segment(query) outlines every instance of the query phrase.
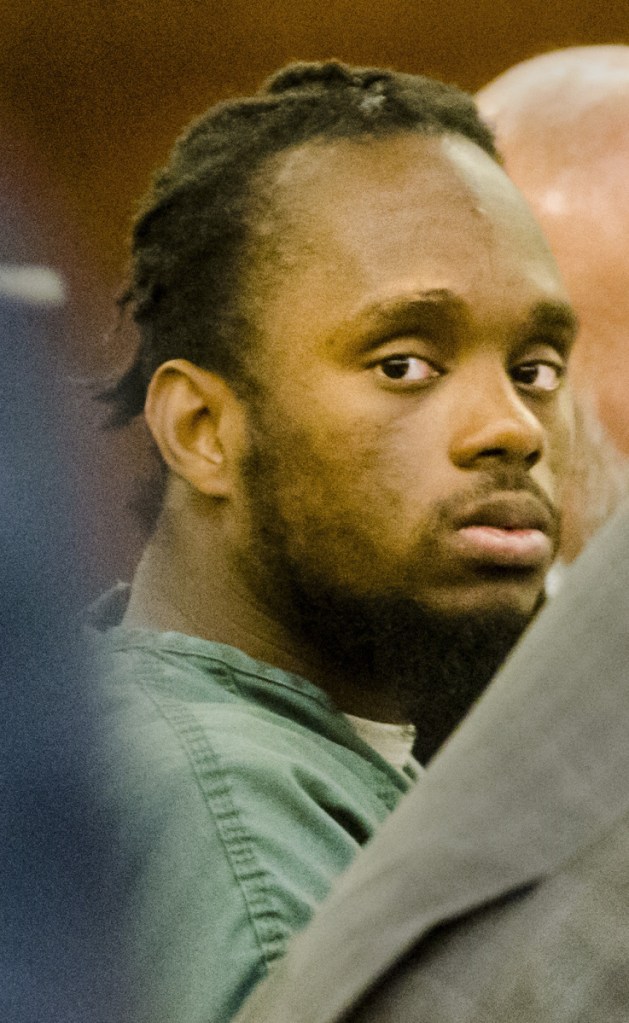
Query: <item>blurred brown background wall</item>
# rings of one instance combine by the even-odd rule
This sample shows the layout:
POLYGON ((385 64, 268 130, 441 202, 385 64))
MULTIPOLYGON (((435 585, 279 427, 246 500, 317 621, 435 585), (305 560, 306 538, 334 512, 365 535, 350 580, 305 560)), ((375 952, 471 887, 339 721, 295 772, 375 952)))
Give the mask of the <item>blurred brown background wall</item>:
MULTIPOLYGON (((217 99, 252 90, 271 72, 291 59, 317 59, 334 56, 351 63, 389 65, 403 70, 434 75, 474 91, 514 63, 545 50, 571 45, 629 41, 629 1, 601 5, 600 0, 385 0, 331 0, 320 4, 295 0, 43 0, 0 0, 0 188, 12 201, 27 208, 41 226, 41 237, 28 256, 61 269, 70 284, 71 314, 63 371, 78 377, 106 371, 125 359, 125 341, 105 342, 104 335, 113 318, 113 298, 124 270, 126 234, 136 201, 146 187, 152 169, 163 160, 182 125, 217 99)), ((144 464, 137 437, 98 437, 96 418, 83 397, 78 399, 85 427, 79 455, 84 460, 85 495, 92 532, 90 576, 95 589, 130 573, 141 542, 141 532, 125 508, 133 477, 144 464)))

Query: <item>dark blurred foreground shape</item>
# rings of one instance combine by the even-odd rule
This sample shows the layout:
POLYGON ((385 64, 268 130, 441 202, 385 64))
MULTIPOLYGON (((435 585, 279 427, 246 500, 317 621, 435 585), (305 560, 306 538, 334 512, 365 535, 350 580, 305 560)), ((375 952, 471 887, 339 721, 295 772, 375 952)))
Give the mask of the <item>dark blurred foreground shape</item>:
POLYGON ((298 936, 288 954, 237 1017, 239 1023, 513 1023, 627 1023, 629 1008, 629 511, 626 507, 599 535, 567 574, 562 590, 545 609, 477 705, 429 767, 422 783, 407 797, 344 876, 309 928, 298 936))
POLYGON ((2 366, 2 398, 0 405, 0 756, 0 1019, 5 1023, 116 1023, 124 1018, 117 1003, 122 996, 116 949, 117 908, 111 831, 94 781, 98 754, 96 702, 89 669, 76 643, 76 617, 85 599, 82 550, 86 529, 75 503, 76 473, 72 450, 74 432, 68 421, 58 374, 59 333, 63 328, 63 289, 58 277, 46 267, 4 262, 0 266, 0 347, 2 366))

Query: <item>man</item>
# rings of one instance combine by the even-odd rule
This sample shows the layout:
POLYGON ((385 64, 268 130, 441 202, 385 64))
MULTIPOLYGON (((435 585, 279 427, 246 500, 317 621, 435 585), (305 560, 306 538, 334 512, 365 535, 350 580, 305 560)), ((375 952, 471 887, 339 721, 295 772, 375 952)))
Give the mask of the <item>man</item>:
POLYGON ((629 197, 626 185, 626 172, 629 161, 629 46, 612 45, 569 48, 541 55, 511 68, 485 87, 477 96, 480 110, 494 130, 509 175, 527 196, 551 245, 582 326, 571 364, 571 382, 579 399, 583 457, 574 464, 574 477, 566 503, 566 522, 562 555, 570 561, 589 534, 603 522, 621 494, 629 492, 629 344, 629 307, 627 235, 629 231, 629 197))
POLYGON ((119 589, 96 610, 118 736, 111 786, 117 809, 125 818, 131 968, 137 975, 137 1020, 228 1020, 343 870, 417 777, 411 745, 425 761, 476 697, 541 604, 545 576, 557 548, 562 478, 570 445, 571 403, 563 378, 576 323, 547 246, 524 201, 497 163, 493 143, 468 96, 430 80, 330 63, 287 67, 254 98, 216 107, 189 129, 156 182, 135 226, 132 277, 126 297, 141 333, 137 359, 110 395, 122 422, 143 410, 168 472, 159 518, 130 590, 119 589))
POLYGON ((567 573, 566 584, 544 611, 466 720, 430 765, 425 778, 341 879, 334 892, 270 978, 256 991, 237 1023, 414 1023, 427 1020, 437 1023, 579 1023, 625 1023, 629 1001, 629 751, 627 736, 629 728, 629 508, 625 508, 567 573))

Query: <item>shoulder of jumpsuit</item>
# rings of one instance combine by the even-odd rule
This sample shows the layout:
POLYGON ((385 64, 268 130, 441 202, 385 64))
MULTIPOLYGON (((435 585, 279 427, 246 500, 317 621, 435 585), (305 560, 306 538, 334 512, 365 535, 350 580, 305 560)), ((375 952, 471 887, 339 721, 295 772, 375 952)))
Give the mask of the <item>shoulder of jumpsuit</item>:
POLYGON ((416 780, 416 774, 402 775, 359 736, 327 694, 308 680, 255 659, 234 647, 175 632, 158 632, 146 629, 126 629, 118 624, 128 600, 129 585, 119 584, 88 608, 84 631, 91 653, 97 662, 103 718, 116 720, 117 742, 128 730, 159 728, 164 742, 179 742, 194 733, 196 748, 239 771, 260 772, 261 764, 274 765, 292 782, 307 789, 321 779, 336 778, 338 786, 365 789, 365 807, 378 813, 391 811, 416 780))
POLYGON ((322 692, 310 683, 256 661, 235 649, 181 634, 128 629, 114 623, 105 628, 92 614, 86 633, 96 659, 106 747, 102 785, 110 815, 118 830, 118 873, 132 921, 126 947, 142 1020, 156 1018, 197 1023, 202 1019, 227 1020, 273 961, 282 955, 291 934, 304 927, 338 875, 396 805, 408 784, 361 740, 322 692))

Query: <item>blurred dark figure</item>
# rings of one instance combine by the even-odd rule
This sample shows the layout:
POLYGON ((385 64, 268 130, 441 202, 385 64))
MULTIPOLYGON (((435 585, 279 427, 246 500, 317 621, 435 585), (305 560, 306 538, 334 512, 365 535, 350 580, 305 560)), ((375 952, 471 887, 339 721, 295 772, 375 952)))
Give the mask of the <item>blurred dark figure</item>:
POLYGON ((5 1023, 91 1023, 120 1021, 115 930, 117 908, 108 879, 114 875, 110 830, 94 781, 98 747, 93 684, 73 634, 72 622, 85 600, 80 537, 84 530, 72 495, 75 487, 71 426, 67 422, 57 366, 63 313, 60 279, 49 269, 5 262, 0 264, 0 347, 2 367, 2 399, 0 403, 0 759, 0 1019, 5 1023))
POLYGON ((559 593, 544 609, 481 699, 429 766, 421 785, 409 794, 343 876, 326 904, 236 1019, 240 1023, 482 1023, 627 1023, 629 998, 629 514, 628 507, 596 537, 567 573, 559 593))

